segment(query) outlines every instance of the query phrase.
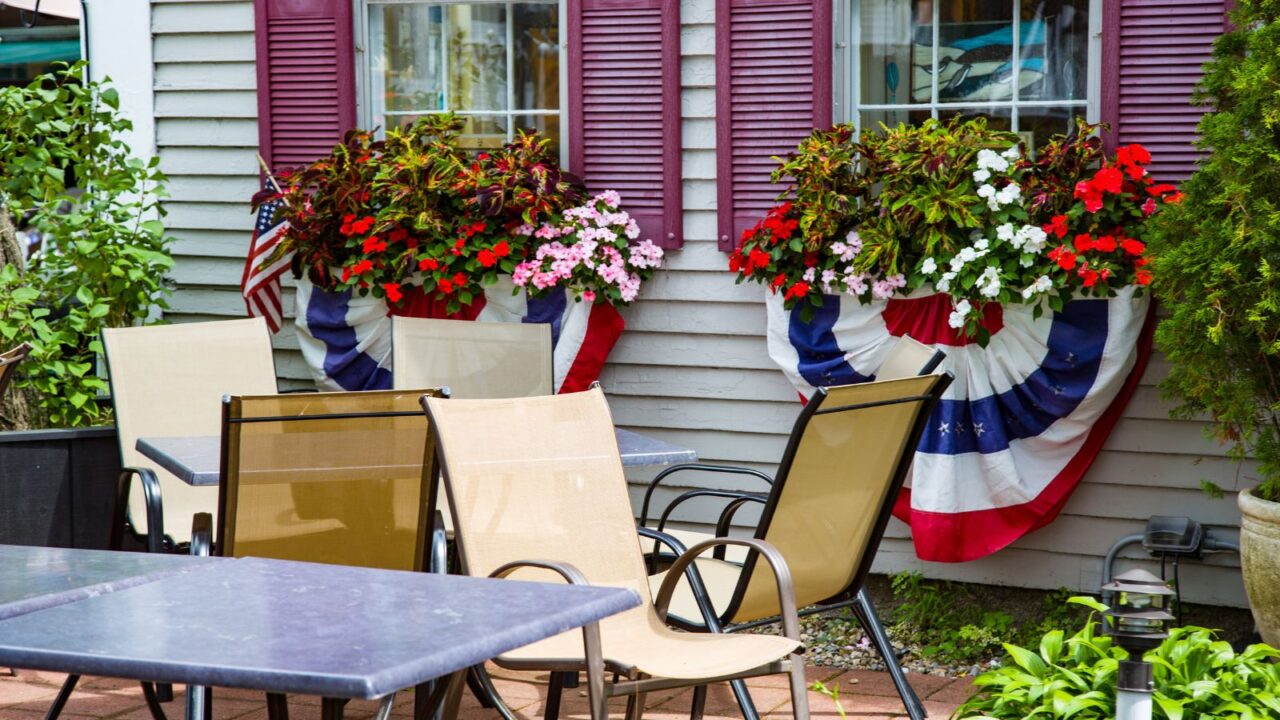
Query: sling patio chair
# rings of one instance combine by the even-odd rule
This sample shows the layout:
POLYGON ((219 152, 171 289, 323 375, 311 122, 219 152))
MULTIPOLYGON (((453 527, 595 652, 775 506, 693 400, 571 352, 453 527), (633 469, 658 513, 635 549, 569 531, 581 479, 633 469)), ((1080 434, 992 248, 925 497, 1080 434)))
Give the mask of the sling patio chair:
MULTIPOLYGON (((727 501, 715 528, 715 537, 728 536, 735 514, 746 505, 759 505, 762 512, 753 537, 773 544, 791 565, 802 616, 849 607, 883 657, 912 719, 924 718, 924 707, 903 676, 891 643, 862 588, 930 413, 951 381, 950 374, 928 375, 817 389, 796 420, 775 479, 753 468, 695 463, 670 467, 654 478, 643 497, 640 524, 645 527, 653 492, 665 480, 680 471, 693 470, 754 476, 768 483, 767 493, 695 488, 678 495, 659 516, 656 530, 676 538, 678 544, 652 544, 650 587, 660 587, 671 581, 672 570, 660 571, 659 562, 682 553, 685 546, 705 542, 710 535, 666 528, 674 511, 684 502, 697 498, 717 498, 727 501)), ((668 620, 677 626, 692 631, 742 630, 775 621, 780 608, 764 593, 769 575, 749 549, 723 547, 696 562, 706 591, 704 596, 685 582, 679 583, 668 620)), ((752 718, 755 710, 744 701, 743 714, 752 718)), ((931 350, 925 363, 936 361, 931 350)))
POLYGON ((225 394, 275 394, 277 387, 269 330, 263 318, 106 329, 102 333, 123 465, 112 543, 120 548, 126 529, 145 538, 149 552, 180 550, 189 539, 194 513, 215 511, 218 490, 211 487, 191 487, 137 451, 137 438, 215 436, 220 430, 219 404, 225 394), (135 477, 142 492, 131 489, 135 477))
MULTIPOLYGON (((429 526, 424 510, 427 498, 423 465, 435 457, 429 431, 419 404, 421 396, 441 396, 441 390, 403 390, 231 396, 223 398, 221 468, 215 543, 211 514, 197 514, 192 543, 192 553, 237 557, 249 556, 408 571, 423 571, 429 526)), ((268 715, 273 720, 288 717, 284 695, 268 695, 268 715)))
MULTIPOLYGON (((145 457, 135 447, 139 437, 213 436, 219 432, 219 401, 228 393, 273 394, 277 389, 270 335, 264 318, 104 329, 102 334, 123 468, 119 478, 109 547, 122 549, 126 532, 145 542, 148 552, 185 552, 195 514, 213 511, 217 505, 217 489, 190 486, 145 457), (135 477, 142 492, 132 491, 135 477)), ((143 683, 144 697, 154 719, 166 718, 158 703, 172 700, 171 685, 143 683)), ((46 720, 58 718, 80 678, 70 674, 46 715, 46 720)))
POLYGON ((6 352, 0 352, 0 400, 3 400, 5 391, 15 376, 17 368, 28 355, 32 348, 28 343, 22 343, 6 352))
POLYGON ((392 318, 393 385, 397 388, 448 387, 452 398, 466 399, 524 397, 553 394, 551 325, 546 323, 506 323, 396 317, 392 318))
POLYGON ((680 633, 664 623, 674 583, 668 582, 651 598, 610 411, 597 384, 586 392, 528 398, 469 400, 427 398, 423 401, 436 441, 448 502, 454 516, 461 570, 471 575, 634 588, 645 601, 642 606, 591 625, 496 657, 497 665, 513 669, 552 671, 544 713, 547 720, 557 718, 563 677, 586 671, 591 717, 604 720, 607 697, 628 696, 627 720, 639 720, 646 692, 773 673, 788 673, 795 718, 808 720, 808 708, 797 618, 787 565, 768 543, 755 539, 714 539, 691 548, 672 565, 672 579, 678 577, 700 552, 724 544, 746 545, 773 568, 769 581, 775 606, 780 607, 785 636, 680 633), (605 682, 606 669, 616 674, 613 681, 605 682))

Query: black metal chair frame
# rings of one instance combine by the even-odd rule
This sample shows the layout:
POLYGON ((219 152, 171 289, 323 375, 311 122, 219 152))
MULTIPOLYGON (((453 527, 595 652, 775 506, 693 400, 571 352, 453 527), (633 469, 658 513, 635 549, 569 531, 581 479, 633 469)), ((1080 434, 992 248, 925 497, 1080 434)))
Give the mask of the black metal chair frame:
MULTIPOLYGON (((749 503, 762 505, 763 509, 753 537, 764 539, 807 425, 815 415, 921 400, 926 403, 912 427, 884 502, 878 512, 872 534, 852 581, 839 593, 817 604, 798 611, 803 616, 849 608, 883 659, 911 720, 922 720, 928 715, 922 702, 906 679, 887 633, 863 587, 917 446, 933 408, 951 381, 948 373, 929 395, 826 408, 827 390, 819 388, 797 418, 785 449, 776 480, 760 470, 735 466, 698 463, 675 465, 660 472, 649 485, 643 498, 639 522, 642 529, 647 525, 653 492, 665 479, 677 473, 691 470, 752 476, 764 481, 770 487, 766 493, 702 488, 686 491, 673 500, 660 515, 656 534, 661 536, 673 511, 683 502, 700 497, 714 497, 728 500, 717 521, 715 536, 726 537, 736 512, 749 503)), ((733 632, 776 622, 776 617, 735 624, 730 621, 738 609, 756 562, 755 552, 749 552, 729 605, 717 617, 723 632, 733 632)), ((658 563, 683 553, 683 546, 657 540, 649 557, 651 572, 656 572, 658 563), (661 550, 663 543, 670 547, 671 556, 661 550)), ((670 617, 669 622, 689 631, 705 631, 712 627, 695 625, 670 617)), ((705 616, 711 608, 709 597, 695 588, 694 594, 705 616)), ((938 352, 921 373, 926 374, 935 369, 942 356, 938 352)), ((753 708, 740 702, 746 719, 753 720, 753 708)), ((714 559, 725 560, 723 546, 712 551, 714 559)))

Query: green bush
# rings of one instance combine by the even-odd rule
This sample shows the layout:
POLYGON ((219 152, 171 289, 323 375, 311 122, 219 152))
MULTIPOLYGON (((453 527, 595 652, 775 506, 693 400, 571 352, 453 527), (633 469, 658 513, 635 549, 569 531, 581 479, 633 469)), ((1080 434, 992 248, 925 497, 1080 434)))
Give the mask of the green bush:
MULTIPOLYGON (((989 718, 994 720, 1053 719, 1102 720, 1115 717, 1115 678, 1119 662, 1128 655, 1101 632, 1096 615, 1068 639, 1062 630, 1049 631, 1040 641, 1038 653, 1009 643, 1005 647, 1008 657, 1003 667, 979 675, 974 682, 978 689, 955 713, 956 718, 989 718)), ((1166 720, 1259 719, 1280 717, 1280 666, 1273 661, 1280 658, 1280 651, 1265 645, 1253 645, 1241 653, 1234 652, 1229 643, 1216 639, 1212 630, 1196 627, 1175 628, 1167 640, 1144 656, 1154 667, 1154 717, 1166 720)), ((1105 607, 1088 598, 1071 599, 1101 612, 1105 607)))
POLYGON ((34 347, 15 383, 37 405, 45 423, 54 426, 84 426, 106 421, 108 411, 93 400, 107 385, 94 373, 101 329, 143 322, 165 303, 164 273, 172 266, 158 206, 165 179, 153 158, 148 164, 132 157, 119 135, 133 126, 120 113, 117 93, 108 83, 84 82, 86 65, 79 63, 39 77, 26 87, 0 87, 0 202, 14 218, 22 217, 43 236, 41 246, 25 273, 12 263, 0 267, 0 346, 29 342, 34 347))
POLYGON ((1195 102, 1214 108, 1200 121, 1198 146, 1209 153, 1184 185, 1182 203, 1167 207, 1158 220, 1149 247, 1155 258, 1156 295, 1170 315, 1158 325, 1156 341, 1173 365, 1162 390, 1181 401, 1174 415, 1185 418, 1207 413, 1213 420, 1211 431, 1222 441, 1230 444, 1235 458, 1250 455, 1259 459, 1262 482, 1256 493, 1265 499, 1280 500, 1280 303, 1280 204, 1276 191, 1280 184, 1280 57, 1280 4, 1257 0, 1234 2, 1229 32, 1218 38, 1195 102))

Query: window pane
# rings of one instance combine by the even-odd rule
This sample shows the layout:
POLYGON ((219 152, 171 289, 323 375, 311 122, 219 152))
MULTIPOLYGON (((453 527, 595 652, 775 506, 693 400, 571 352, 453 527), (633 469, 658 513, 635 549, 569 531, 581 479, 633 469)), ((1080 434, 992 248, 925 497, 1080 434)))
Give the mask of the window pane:
POLYGON ((555 3, 517 3, 512 5, 513 43, 514 109, 555 109, 559 107, 559 68, 558 7, 555 3))
MULTIPOLYGON (((423 5, 386 5, 370 7, 370 30, 372 70, 370 74, 375 106, 390 111, 435 111, 443 108, 440 65, 441 55, 441 12, 439 8, 423 5)), ((390 121, 379 112, 374 119, 374 125, 382 127, 399 123, 394 117, 390 121)))
POLYGON ((859 28, 861 38, 858 57, 859 71, 857 79, 862 104, 883 104, 928 103, 931 99, 931 52, 928 37, 914 46, 912 40, 918 26, 932 24, 932 10, 928 0, 914 0, 906 3, 895 0, 863 0, 860 4, 859 28))
MULTIPOLYGON (((1011 0, 986 1, 980 2, 942 2, 939 7, 937 82, 939 102, 1007 100, 1012 97, 1011 68, 1013 36, 1013 6, 1011 0)), ((916 31, 916 43, 929 43, 933 28, 925 26, 916 31)))
POLYGON ((1021 62, 1019 100, 1082 100, 1087 98, 1088 30, 1089 0, 1020 0, 1024 31, 1021 38, 1021 62))
POLYGON ((495 4, 452 4, 444 7, 447 39, 448 73, 448 109, 462 111, 479 110, 507 110, 507 39, 506 6, 495 4))
POLYGON ((986 117, 988 121, 987 125, 989 129, 1000 131, 1008 131, 1012 130, 1011 112, 1010 108, 962 108, 958 109, 948 108, 939 110, 939 119, 945 120, 955 116, 959 116, 965 119, 977 117, 986 117))
POLYGON ((553 154, 558 155, 560 146, 560 120, 558 115, 519 115, 514 118, 515 122, 515 129, 522 129, 528 131, 535 130, 545 137, 550 139, 550 150, 553 154))
POLYGON ((1032 108, 1022 107, 1019 112, 1019 133, 1027 143, 1029 150, 1033 153, 1047 142, 1050 137, 1075 131, 1075 117, 1084 117, 1086 111, 1084 107, 1032 108))
POLYGON ((494 149, 500 147, 508 141, 507 129, 508 123, 507 117, 502 115, 470 115, 463 118, 464 124, 459 137, 459 146, 464 148, 477 149, 494 149))
POLYGON ((879 131, 882 124, 890 128, 896 127, 900 124, 917 125, 930 117, 929 109, 922 108, 917 110, 863 110, 860 114, 860 129, 870 131, 879 131))

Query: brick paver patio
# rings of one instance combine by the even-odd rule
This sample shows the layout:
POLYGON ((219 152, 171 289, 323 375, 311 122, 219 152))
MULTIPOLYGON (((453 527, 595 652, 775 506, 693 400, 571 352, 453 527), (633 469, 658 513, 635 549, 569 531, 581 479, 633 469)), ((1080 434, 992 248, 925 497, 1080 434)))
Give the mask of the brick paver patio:
MULTIPOLYGON (((829 686, 839 683, 842 704, 850 719, 873 720, 904 717, 904 711, 886 672, 808 668, 810 681, 821 680, 829 686)), ((84 678, 61 716, 70 720, 151 720, 136 682, 104 678, 84 678)), ((64 679, 61 674, 18 670, 16 676, 0 675, 0 720, 40 720, 64 679)), ((546 688, 546 674, 512 672, 491 667, 497 687, 510 706, 523 718, 541 717, 546 688)), ((945 720, 963 700, 969 688, 969 680, 913 675, 910 680, 926 705, 930 718, 945 720)), ((265 702, 261 694, 241 690, 215 689, 214 720, 266 720, 265 702)), ((781 720, 792 717, 785 676, 770 676, 747 681, 762 717, 781 720)), ((646 720, 680 720, 689 716, 690 690, 653 693, 646 699, 646 720)), ((716 684, 709 689, 705 720, 733 720, 741 717, 726 684, 716 684)), ((561 718, 583 720, 588 717, 584 691, 564 690, 561 718)), ((319 702, 316 698, 290 697, 290 720, 308 720, 319 717, 319 702)), ((838 720, 839 716, 830 699, 810 691, 811 716, 821 720, 838 720)), ((465 720, 479 720, 496 717, 492 711, 481 709, 469 693, 465 693, 461 717, 465 720)), ((357 701, 348 706, 346 716, 352 720, 371 719, 377 704, 357 701)), ((412 695, 401 692, 392 713, 398 718, 412 715, 412 695)), ((171 720, 182 718, 182 688, 178 686, 176 702, 164 706, 171 720)), ((621 717, 626 701, 622 697, 611 701, 611 716, 621 717)))

